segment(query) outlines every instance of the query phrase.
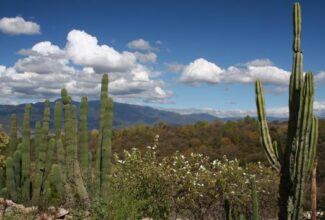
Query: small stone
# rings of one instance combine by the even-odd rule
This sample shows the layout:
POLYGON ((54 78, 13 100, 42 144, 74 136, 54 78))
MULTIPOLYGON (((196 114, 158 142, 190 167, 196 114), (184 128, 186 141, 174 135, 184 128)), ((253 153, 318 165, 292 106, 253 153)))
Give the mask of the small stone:
POLYGON ((64 218, 65 220, 65 216, 69 214, 69 211, 63 208, 58 208, 56 215, 56 218, 63 219, 64 218))

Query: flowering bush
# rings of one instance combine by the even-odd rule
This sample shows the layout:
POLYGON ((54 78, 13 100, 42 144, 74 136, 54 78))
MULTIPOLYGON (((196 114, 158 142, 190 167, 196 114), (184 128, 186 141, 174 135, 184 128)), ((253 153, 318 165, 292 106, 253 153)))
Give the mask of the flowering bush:
POLYGON ((153 148, 149 147, 143 154, 137 148, 130 151, 125 151, 123 161, 116 154, 114 169, 111 180, 111 201, 109 205, 112 213, 124 219, 131 218, 135 219, 143 217, 149 217, 155 219, 166 219, 171 216, 175 217, 179 216, 192 219, 224 219, 225 214, 224 207, 224 201, 229 201, 235 216, 241 213, 249 217, 252 211, 251 190, 250 179, 253 175, 256 177, 257 191, 260 203, 260 214, 262 218, 267 217, 275 217, 277 210, 277 188, 279 177, 271 169, 260 164, 248 164, 244 167, 240 165, 238 160, 229 160, 225 157, 220 160, 211 160, 207 157, 200 154, 191 154, 187 157, 177 152, 173 155, 160 160, 156 156, 158 152, 155 145, 153 148))

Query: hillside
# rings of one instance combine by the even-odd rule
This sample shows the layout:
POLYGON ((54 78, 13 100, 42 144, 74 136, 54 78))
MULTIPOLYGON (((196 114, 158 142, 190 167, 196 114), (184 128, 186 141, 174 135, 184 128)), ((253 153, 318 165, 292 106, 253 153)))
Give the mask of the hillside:
MULTIPOLYGON (((142 124, 153 125, 159 122, 164 122, 173 125, 179 125, 193 123, 200 121, 206 121, 211 122, 217 120, 217 118, 211 115, 207 114, 196 114, 182 115, 178 113, 160 110, 145 106, 127 104, 115 102, 114 105, 114 113, 113 128, 121 128, 129 126, 138 124, 142 124)), ((2 124, 7 131, 10 124, 10 115, 14 113, 17 114, 18 122, 22 120, 23 116, 24 104, 14 106, 16 105, 0 105, 0 124, 2 124)), ((98 127, 99 115, 99 106, 100 102, 97 100, 93 101, 88 101, 88 113, 89 129, 93 129, 98 127)), ((44 107, 44 103, 40 102, 38 103, 32 104, 32 111, 31 120, 33 126, 37 120, 41 120, 42 115, 44 107)), ((54 102, 51 102, 51 112, 53 112, 54 102)), ((78 101, 73 103, 78 106, 78 110, 80 104, 78 101)))

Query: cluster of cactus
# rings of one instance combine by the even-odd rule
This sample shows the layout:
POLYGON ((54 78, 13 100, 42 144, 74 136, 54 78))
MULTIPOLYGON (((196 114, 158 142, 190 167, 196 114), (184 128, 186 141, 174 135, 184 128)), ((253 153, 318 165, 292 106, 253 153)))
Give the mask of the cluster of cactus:
MULTIPOLYGON (((251 191, 252 209, 251 213, 249 213, 249 219, 255 220, 259 220, 260 219, 259 215, 258 198, 257 191, 255 175, 250 178, 251 191)), ((246 218, 244 214, 242 213, 237 213, 237 219, 235 213, 232 209, 230 201, 227 199, 226 198, 224 205, 225 212, 226 218, 228 220, 236 219, 241 220, 245 220, 246 218)))
POLYGON ((281 177, 279 189, 279 219, 301 219, 303 210, 302 208, 304 197, 305 186, 309 179, 313 165, 315 161, 317 141, 318 137, 318 121, 313 111, 314 92, 313 73, 307 72, 304 77, 303 70, 303 55, 301 47, 301 9, 299 3, 295 3, 293 15, 294 32, 293 53, 294 51, 292 73, 290 78, 289 93, 289 117, 288 126, 287 143, 283 151, 276 141, 272 141, 269 133, 265 111, 265 105, 262 84, 259 80, 256 83, 256 100, 261 136, 261 142, 270 163, 275 169, 279 170, 281 177))
POLYGON ((40 205, 46 205, 50 203, 54 205, 65 205, 70 207, 76 205, 89 206, 91 197, 99 196, 103 199, 107 198, 107 195, 111 165, 111 144, 113 103, 112 99, 108 97, 108 76, 104 74, 102 81, 99 137, 95 164, 93 167, 92 156, 88 144, 88 133, 87 98, 82 96, 80 107, 80 122, 78 130, 78 121, 77 108, 72 104, 72 100, 66 89, 61 89, 61 100, 56 101, 54 109, 54 127, 52 133, 50 129, 50 101, 46 100, 44 106, 44 111, 43 122, 36 121, 33 138, 31 137, 30 120, 32 110, 30 103, 25 106, 23 122, 23 128, 21 142, 18 138, 17 125, 17 119, 16 115, 12 115, 11 120, 11 127, 9 147, 6 162, 5 174, 2 177, 0 182, 3 182, 5 175, 5 183, 1 184, 1 193, 8 198, 25 204, 40 205), (61 134, 62 129, 61 122, 63 121, 64 132, 61 134))

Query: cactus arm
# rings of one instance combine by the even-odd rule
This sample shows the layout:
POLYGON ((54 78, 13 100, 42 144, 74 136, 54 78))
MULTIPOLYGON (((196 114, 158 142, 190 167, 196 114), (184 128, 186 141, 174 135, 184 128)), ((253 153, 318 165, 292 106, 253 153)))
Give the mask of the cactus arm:
POLYGON ((318 118, 315 116, 313 116, 312 128, 311 129, 309 140, 310 144, 310 148, 308 153, 308 157, 310 158, 308 165, 307 172, 309 173, 311 172, 314 165, 314 161, 316 160, 316 151, 318 136, 318 118))
POLYGON ((277 170, 280 170, 280 164, 279 159, 272 143, 272 141, 269 132, 265 111, 265 104, 262 84, 260 80, 257 80, 255 85, 256 89, 256 103, 257 107, 258 119, 260 124, 261 142, 267 157, 272 167, 273 167, 277 170))

